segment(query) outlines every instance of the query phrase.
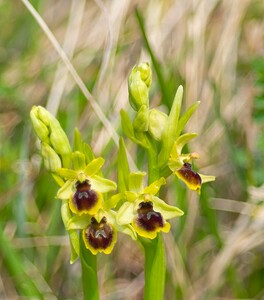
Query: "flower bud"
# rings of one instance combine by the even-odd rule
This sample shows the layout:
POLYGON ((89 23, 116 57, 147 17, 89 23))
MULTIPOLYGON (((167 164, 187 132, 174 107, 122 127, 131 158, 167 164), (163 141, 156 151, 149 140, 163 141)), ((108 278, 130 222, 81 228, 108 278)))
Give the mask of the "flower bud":
POLYGON ((148 108, 149 104, 149 88, 151 83, 152 77, 151 68, 150 68, 148 63, 141 63, 141 64, 134 66, 130 74, 128 82, 129 92, 129 100, 131 107, 137 111, 138 111, 142 105, 146 105, 148 108))
POLYGON ((42 142, 44 142, 51 146, 55 151, 58 154, 62 157, 64 167, 68 167, 70 164, 71 148, 67 137, 65 133, 61 127, 60 124, 56 118, 44 108, 40 106, 34 106, 31 111, 30 115, 35 132, 42 142))
POLYGON ((151 136, 156 140, 160 141, 168 119, 168 116, 164 113, 158 110, 154 109, 153 109, 149 111, 149 126, 148 130, 151 136))
POLYGON ((146 105, 142 105, 138 112, 137 113, 136 117, 134 120, 133 125, 135 130, 139 132, 143 132, 148 130, 149 116, 149 111, 146 105))
POLYGON ((49 130, 46 125, 46 124, 39 120, 38 115, 38 109, 35 105, 31 110, 30 115, 31 121, 35 132, 39 139, 43 142, 49 143, 49 130))
POLYGON ((44 162, 44 164, 47 170, 53 172, 62 167, 60 158, 56 152, 47 144, 46 143, 42 143, 41 148, 41 152, 44 162))

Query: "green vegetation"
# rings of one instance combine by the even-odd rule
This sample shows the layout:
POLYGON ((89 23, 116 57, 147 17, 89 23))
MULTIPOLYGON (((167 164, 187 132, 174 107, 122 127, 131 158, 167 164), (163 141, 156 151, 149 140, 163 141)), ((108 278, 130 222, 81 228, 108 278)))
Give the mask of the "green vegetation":
MULTIPOLYGON (((85 142, 91 145, 95 155, 107 158, 103 170, 105 177, 117 182, 118 158, 118 141, 116 133, 123 135, 120 112, 123 108, 128 114, 122 117, 133 119, 135 115, 128 102, 127 80, 130 70, 137 62, 150 61, 154 77, 150 91, 150 109, 157 107, 165 113, 169 113, 178 86, 183 85, 184 91, 182 113, 199 100, 200 104, 184 132, 197 132, 199 136, 184 147, 184 153, 197 151, 201 157, 195 161, 194 169, 202 173, 215 175, 217 181, 203 185, 200 195, 190 190, 174 176, 167 178, 172 188, 160 191, 159 197, 184 211, 184 216, 170 220, 171 232, 162 234, 167 260, 165 287, 165 299, 262 299, 264 295, 263 279, 264 269, 263 257, 264 241, 264 162, 263 107, 264 79, 263 26, 264 4, 258 0, 248 1, 145 1, 137 7, 127 1, 31 1, 34 6, 64 49, 73 67, 64 65, 68 62, 45 34, 46 27, 39 25, 22 1, 5 1, 0 1, 0 9, 3 13, 0 23, 2 30, 0 37, 0 229, 0 299, 13 299, 27 297, 31 299, 82 299, 81 261, 70 264, 70 245, 60 214, 60 201, 56 200, 57 186, 42 162, 40 147, 33 132, 29 117, 32 106, 43 106, 56 116, 73 145, 75 126, 79 129, 85 142)), ((101 299, 142 299, 144 280, 144 248, 125 235, 119 234, 118 242, 110 255, 99 254, 97 264, 99 286, 101 299)), ((125 144, 139 169, 146 171, 146 153, 141 149, 137 149, 126 137, 125 144)))

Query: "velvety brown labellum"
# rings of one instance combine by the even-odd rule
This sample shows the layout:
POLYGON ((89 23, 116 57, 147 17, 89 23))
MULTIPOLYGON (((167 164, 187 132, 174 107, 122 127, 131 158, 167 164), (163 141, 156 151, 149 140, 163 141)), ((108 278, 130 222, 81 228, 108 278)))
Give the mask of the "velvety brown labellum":
POLYGON ((79 182, 79 180, 76 184, 76 191, 74 195, 73 196, 73 202, 76 207, 79 211, 85 210, 89 210, 90 209, 94 206, 98 199, 98 197, 97 193, 93 190, 90 189, 91 187, 88 180, 83 181, 85 182, 79 182))
POLYGON ((160 213, 153 210, 153 206, 152 202, 141 202, 137 211, 138 215, 136 219, 136 222, 139 227, 141 227, 147 231, 155 231, 157 227, 158 228, 163 227, 164 225, 163 219, 160 213))
POLYGON ((113 239, 113 235, 114 235, 112 227, 108 224, 106 219, 104 216, 98 224, 97 220, 93 217, 92 216, 91 223, 87 228, 85 231, 85 238, 94 249, 105 249, 111 245, 113 239))
POLYGON ((190 184, 196 186, 196 185, 199 186, 203 183, 202 182, 201 178, 199 174, 193 171, 190 163, 184 163, 183 167, 177 171, 180 175, 183 178, 190 184))

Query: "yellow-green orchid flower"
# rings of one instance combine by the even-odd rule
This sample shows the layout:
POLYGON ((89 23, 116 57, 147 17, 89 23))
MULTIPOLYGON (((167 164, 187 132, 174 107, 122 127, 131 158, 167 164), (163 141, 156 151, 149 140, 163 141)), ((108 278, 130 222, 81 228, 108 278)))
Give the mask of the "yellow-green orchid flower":
POLYGON ((195 153, 189 153, 185 154, 181 153, 184 146, 186 144, 193 138, 198 135, 195 133, 186 133, 177 138, 173 146, 170 156, 168 165, 175 175, 187 185, 187 187, 200 193, 201 188, 201 184, 215 180, 215 176, 202 175, 194 171, 190 162, 194 159, 199 158, 199 154, 195 153))
POLYGON ((103 208, 99 210, 96 214, 92 216, 88 215, 83 215, 81 216, 77 215, 71 218, 68 223, 66 227, 67 230, 82 229, 82 236, 85 246, 95 255, 99 253, 110 254, 113 249, 117 239, 117 232, 121 232, 130 235, 131 238, 135 240, 137 235, 131 225, 126 225, 122 226, 116 222, 116 212, 110 209, 103 208))
POLYGON ((131 224, 139 236, 154 239, 159 231, 168 232, 170 229, 170 225, 166 220, 183 215, 183 211, 176 207, 167 204, 155 195, 159 192, 161 186, 167 183, 163 177, 143 189, 143 179, 146 174, 142 172, 138 172, 129 174, 129 191, 113 196, 119 200, 123 199, 125 201, 118 211, 117 216, 117 222, 122 225, 131 224))
POLYGON ((97 213, 102 206, 103 200, 102 194, 116 189, 116 183, 112 181, 97 175, 104 163, 104 159, 100 157, 93 160, 86 165, 84 155, 80 152, 77 151, 73 153, 73 164, 75 169, 69 169, 61 168, 56 170, 57 175, 67 180, 64 184, 59 190, 57 194, 57 198, 64 200, 69 199, 69 206, 72 212, 79 215, 86 214, 93 215, 97 213))

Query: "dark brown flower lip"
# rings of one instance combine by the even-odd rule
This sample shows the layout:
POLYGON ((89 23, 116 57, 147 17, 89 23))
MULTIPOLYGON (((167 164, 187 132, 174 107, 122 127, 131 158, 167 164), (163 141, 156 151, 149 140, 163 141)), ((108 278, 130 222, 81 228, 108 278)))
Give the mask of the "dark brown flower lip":
POLYGON ((113 241, 114 233, 112 226, 108 223, 106 217, 103 217, 100 222, 96 222, 98 221, 93 217, 91 219, 91 224, 85 229, 85 233, 84 235, 87 242, 95 249, 105 249, 109 247, 113 241))
POLYGON ((82 182, 77 181, 75 185, 76 189, 76 191, 73 196, 73 203, 77 210, 80 211, 84 211, 82 210, 88 211, 93 207, 94 207, 98 200, 98 195, 95 191, 91 189, 91 186, 88 180, 86 180, 82 182))
POLYGON ((160 213, 153 210, 153 203, 149 201, 145 202, 141 202, 137 211, 137 213, 136 224, 140 227, 147 231, 154 231, 158 228, 160 228, 164 227, 164 222, 161 214, 160 213))
POLYGON ((177 172, 180 178, 187 184, 192 187, 200 187, 202 183, 202 180, 200 176, 197 172, 193 171, 192 166, 191 164, 186 162, 183 165, 180 169, 177 170, 177 172))

